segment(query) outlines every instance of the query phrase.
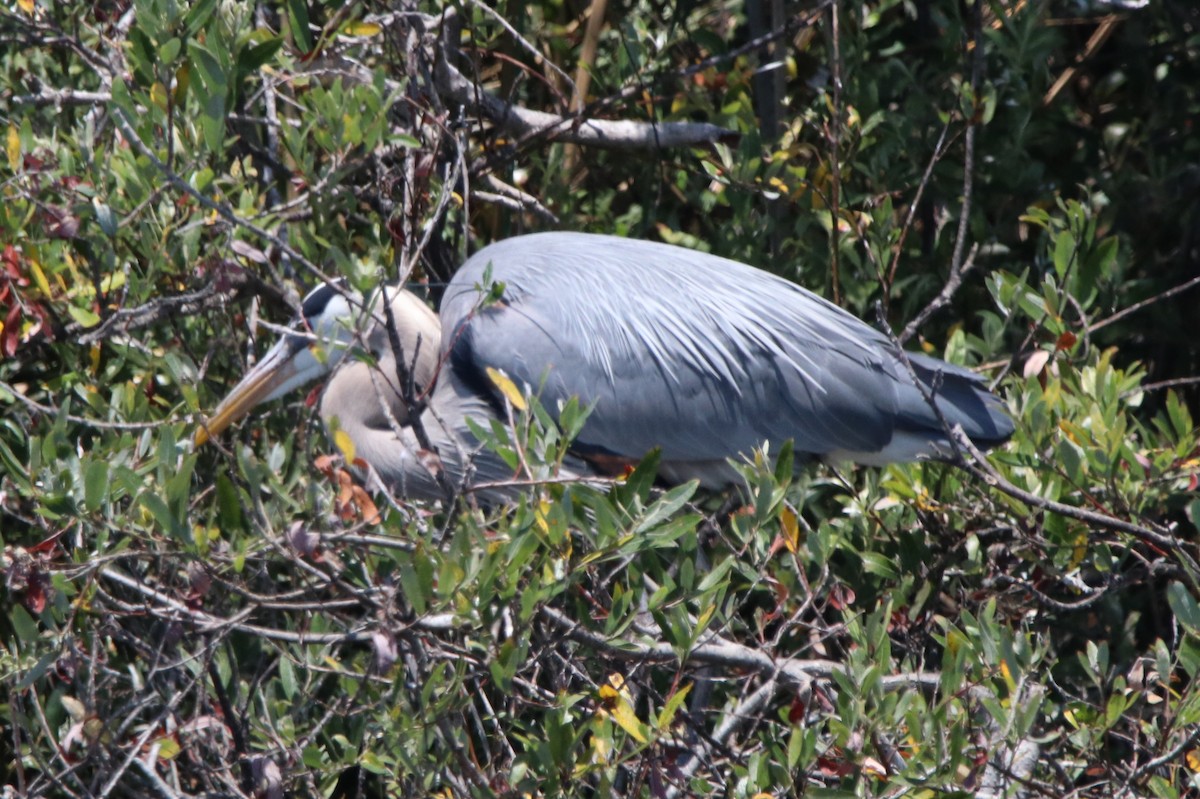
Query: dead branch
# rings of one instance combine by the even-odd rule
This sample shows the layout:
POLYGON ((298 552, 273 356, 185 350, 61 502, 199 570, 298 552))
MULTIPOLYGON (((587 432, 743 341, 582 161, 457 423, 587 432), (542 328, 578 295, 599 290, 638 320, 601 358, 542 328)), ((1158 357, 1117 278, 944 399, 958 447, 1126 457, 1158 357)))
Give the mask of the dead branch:
POLYGON ((435 84, 438 91, 448 102, 478 109, 480 113, 511 134, 524 138, 534 138, 616 150, 634 150, 682 147, 736 141, 738 135, 734 131, 707 123, 677 122, 647 122, 593 119, 582 116, 563 116, 526 108, 509 103, 481 89, 444 58, 438 58, 435 69, 435 84))

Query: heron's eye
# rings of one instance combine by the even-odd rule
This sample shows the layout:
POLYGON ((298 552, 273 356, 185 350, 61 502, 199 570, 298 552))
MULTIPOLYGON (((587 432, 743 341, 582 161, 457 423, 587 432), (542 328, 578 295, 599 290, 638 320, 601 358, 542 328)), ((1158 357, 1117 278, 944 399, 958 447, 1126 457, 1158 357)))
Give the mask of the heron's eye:
POLYGON ((337 281, 333 283, 317 285, 304 299, 301 306, 301 316, 305 321, 319 319, 326 311, 332 301, 336 298, 343 297, 346 287, 344 281, 337 281))

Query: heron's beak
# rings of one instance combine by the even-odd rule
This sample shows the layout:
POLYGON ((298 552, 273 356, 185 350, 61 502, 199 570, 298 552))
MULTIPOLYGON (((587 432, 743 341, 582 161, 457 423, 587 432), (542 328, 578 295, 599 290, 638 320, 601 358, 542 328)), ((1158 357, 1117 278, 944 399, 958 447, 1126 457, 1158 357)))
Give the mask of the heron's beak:
POLYGON ((279 397, 328 373, 330 367, 327 359, 318 359, 307 341, 291 337, 285 337, 275 344, 229 393, 206 422, 202 422, 194 435, 194 443, 197 448, 219 434, 243 417, 256 405, 279 397))

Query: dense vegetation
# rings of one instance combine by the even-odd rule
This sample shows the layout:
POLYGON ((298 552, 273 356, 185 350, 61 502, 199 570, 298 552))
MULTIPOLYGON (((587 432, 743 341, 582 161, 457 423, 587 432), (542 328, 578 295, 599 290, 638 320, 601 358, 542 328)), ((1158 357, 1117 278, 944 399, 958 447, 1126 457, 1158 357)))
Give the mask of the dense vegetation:
MULTIPOLYGON (((1196 304, 1200 294, 1200 7, 1189 2, 871 0, 780 3, 597 1, 430 5, 229 0, 17 0, 0 10, 0 352, 0 568, 0 781, 19 796, 1078 796, 1178 797, 1200 791, 1200 604, 1196 304), (190 434, 270 338, 253 320, 281 321, 320 276, 343 275, 359 287, 405 277, 432 297, 468 253, 495 239, 542 228, 590 230, 677 243, 760 265, 810 287, 918 348, 988 373, 1018 424, 1013 441, 983 459, 867 470, 746 463, 746 497, 655 487, 649 464, 609 491, 561 483, 532 491, 514 507, 422 506, 365 496, 301 396, 195 452, 190 434)), ((566 440, 535 406, 493 444, 552 459, 566 440)))

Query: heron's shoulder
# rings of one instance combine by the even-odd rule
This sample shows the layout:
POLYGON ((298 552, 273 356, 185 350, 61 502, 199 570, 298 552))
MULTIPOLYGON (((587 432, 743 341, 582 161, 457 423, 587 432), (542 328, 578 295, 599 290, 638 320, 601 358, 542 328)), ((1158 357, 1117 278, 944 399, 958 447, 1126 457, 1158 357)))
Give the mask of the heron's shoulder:
POLYGON ((671 318, 682 333, 694 326, 696 335, 708 335, 715 329, 741 331, 742 337, 761 338, 761 330, 807 332, 809 340, 826 344, 849 338, 878 344, 878 334, 859 320, 803 287, 760 269, 722 257, 669 244, 606 235, 572 232, 551 232, 518 236, 493 243, 472 256, 456 274, 443 300, 443 325, 458 326, 476 306, 486 283, 504 283, 503 301, 516 304, 528 297, 551 299, 540 311, 565 320, 583 316, 611 321, 619 317, 623 325, 656 324, 671 318))
POLYGON ((610 292, 634 291, 643 292, 650 286, 660 286, 675 294, 699 288, 728 293, 760 293, 764 283, 786 290, 804 291, 797 286, 746 264, 706 253, 673 245, 608 235, 573 232, 548 232, 518 236, 496 242, 482 249, 466 261, 451 282, 450 294, 478 293, 478 288, 489 282, 502 282, 515 294, 569 287, 573 289, 598 287, 610 292))

